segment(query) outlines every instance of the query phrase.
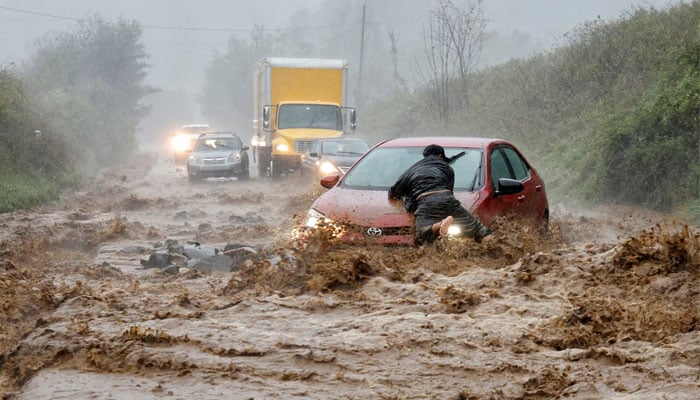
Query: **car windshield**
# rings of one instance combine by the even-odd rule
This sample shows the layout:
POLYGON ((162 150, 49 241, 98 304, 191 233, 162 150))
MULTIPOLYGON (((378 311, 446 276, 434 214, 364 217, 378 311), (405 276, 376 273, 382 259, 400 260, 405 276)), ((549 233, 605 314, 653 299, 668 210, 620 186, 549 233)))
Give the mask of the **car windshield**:
POLYGON ((341 130, 340 112, 338 106, 328 105, 302 104, 284 104, 279 107, 278 126, 279 129, 299 128, 315 128, 341 130))
MULTIPOLYGON (((379 190, 388 190, 397 180, 400 175, 412 165, 423 157, 422 152, 424 147, 381 147, 373 150, 358 162, 347 174, 341 185, 347 187, 358 189, 379 190)), ((479 189, 483 183, 482 150, 473 148, 445 148, 446 156, 451 157, 465 150, 465 155, 460 157, 451 165, 455 172, 455 191, 467 191, 479 189)))
POLYGON ((238 150, 239 148, 238 141, 234 139, 230 138, 219 138, 217 139, 211 138, 207 139, 201 139, 197 140, 195 145, 193 151, 225 151, 238 150))
POLYGON ((366 152, 370 147, 365 143, 360 141, 324 141, 322 144, 322 154, 332 156, 344 155, 349 156, 360 156, 366 152))

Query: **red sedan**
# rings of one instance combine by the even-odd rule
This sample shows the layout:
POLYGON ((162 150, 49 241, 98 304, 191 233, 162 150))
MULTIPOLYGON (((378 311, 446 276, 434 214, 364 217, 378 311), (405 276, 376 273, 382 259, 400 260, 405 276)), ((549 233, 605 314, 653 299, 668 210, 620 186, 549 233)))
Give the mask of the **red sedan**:
POLYGON ((444 147, 446 156, 451 157, 463 151, 466 152, 452 164, 455 174, 454 196, 488 227, 498 216, 514 216, 537 228, 546 229, 549 217, 549 210, 544 183, 532 166, 512 143, 499 139, 464 137, 412 137, 385 140, 373 147, 342 176, 332 175, 321 179, 321 185, 330 189, 315 201, 309 211, 306 226, 315 229, 321 222, 335 226, 344 241, 368 241, 385 244, 412 244, 414 240, 410 215, 402 208, 391 204, 387 198, 388 190, 403 172, 422 157, 422 151, 427 145, 436 144, 444 147))

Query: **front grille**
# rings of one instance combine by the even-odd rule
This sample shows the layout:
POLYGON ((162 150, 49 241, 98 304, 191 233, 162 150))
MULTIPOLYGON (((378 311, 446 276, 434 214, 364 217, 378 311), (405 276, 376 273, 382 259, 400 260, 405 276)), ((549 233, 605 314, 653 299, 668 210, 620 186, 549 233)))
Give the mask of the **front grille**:
MULTIPOLYGON (((413 228, 406 226, 402 227, 393 227, 379 228, 381 231, 381 233, 373 237, 388 236, 394 236, 411 235, 413 232, 413 228)), ((366 226, 354 225, 345 225, 344 227, 350 231, 362 234, 368 237, 372 236, 368 233, 371 228, 366 226)))
POLYGON ((296 140, 294 143, 294 148, 297 153, 303 153, 307 151, 312 147, 313 143, 313 141, 309 140, 296 140))

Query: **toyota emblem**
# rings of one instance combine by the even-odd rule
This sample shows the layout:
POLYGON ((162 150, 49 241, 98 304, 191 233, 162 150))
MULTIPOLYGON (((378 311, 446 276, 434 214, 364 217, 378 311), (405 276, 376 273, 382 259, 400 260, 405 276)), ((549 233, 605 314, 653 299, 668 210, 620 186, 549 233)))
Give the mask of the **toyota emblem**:
POLYGON ((367 236, 372 237, 378 237, 382 235, 382 231, 380 228, 374 227, 369 227, 366 232, 367 236))

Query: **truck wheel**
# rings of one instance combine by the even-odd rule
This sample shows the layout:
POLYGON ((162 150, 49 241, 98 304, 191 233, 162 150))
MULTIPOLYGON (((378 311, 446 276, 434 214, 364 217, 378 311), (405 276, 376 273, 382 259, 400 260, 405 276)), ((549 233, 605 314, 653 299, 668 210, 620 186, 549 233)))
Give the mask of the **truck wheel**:
POLYGON ((281 177, 282 173, 283 167, 280 162, 275 162, 273 159, 271 166, 272 177, 273 179, 277 179, 281 177))
POLYGON ((263 154, 258 154, 258 173, 259 177, 264 177, 268 176, 270 165, 270 160, 268 156, 263 154))

